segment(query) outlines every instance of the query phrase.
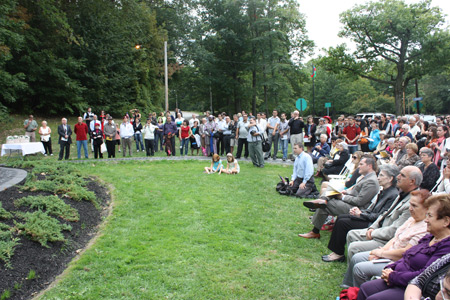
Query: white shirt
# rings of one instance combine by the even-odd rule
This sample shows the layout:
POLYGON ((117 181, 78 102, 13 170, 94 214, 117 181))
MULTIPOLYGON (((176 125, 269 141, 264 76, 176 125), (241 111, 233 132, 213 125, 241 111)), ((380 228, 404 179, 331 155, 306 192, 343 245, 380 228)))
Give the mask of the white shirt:
POLYGON ((198 122, 198 125, 200 125, 200 121, 196 118, 191 118, 189 121, 189 127, 192 128, 194 127, 195 120, 196 121, 198 122))
POLYGON ((90 131, 94 131, 95 129, 95 124, 97 124, 101 125, 101 122, 99 120, 93 121, 95 120, 92 120, 89 125, 90 129, 90 131))
POLYGON ((129 138, 134 135, 134 132, 133 127, 131 123, 127 122, 128 123, 121 123, 120 128, 120 137, 123 138, 129 138))

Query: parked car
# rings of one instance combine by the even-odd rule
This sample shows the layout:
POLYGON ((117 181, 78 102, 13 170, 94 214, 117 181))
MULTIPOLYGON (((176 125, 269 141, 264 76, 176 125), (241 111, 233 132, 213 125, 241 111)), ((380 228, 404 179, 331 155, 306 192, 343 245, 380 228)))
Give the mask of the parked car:
MULTIPOLYGON (((381 113, 360 113, 355 116, 359 116, 363 119, 368 119, 370 117, 372 119, 374 119, 375 116, 380 117, 381 115, 381 113)), ((395 118, 395 115, 386 113, 386 115, 392 117, 390 118, 395 118)))

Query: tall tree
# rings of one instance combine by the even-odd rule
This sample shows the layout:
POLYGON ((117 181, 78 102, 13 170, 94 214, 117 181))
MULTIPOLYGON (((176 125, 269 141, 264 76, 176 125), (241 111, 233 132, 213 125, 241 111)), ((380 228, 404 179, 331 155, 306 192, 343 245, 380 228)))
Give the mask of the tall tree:
POLYGON ((448 46, 450 39, 448 31, 442 29, 444 18, 439 8, 430 6, 432 0, 425 0, 421 2, 408 5, 400 0, 384 0, 356 6, 352 9, 342 13, 339 17, 345 28, 340 32, 340 36, 348 37, 357 44, 357 48, 352 54, 348 54, 344 45, 328 49, 328 56, 324 61, 329 69, 339 71, 343 70, 380 83, 394 86, 394 91, 396 114, 402 114, 402 101, 407 87, 411 79, 419 78, 440 66, 450 63, 450 58, 448 46))

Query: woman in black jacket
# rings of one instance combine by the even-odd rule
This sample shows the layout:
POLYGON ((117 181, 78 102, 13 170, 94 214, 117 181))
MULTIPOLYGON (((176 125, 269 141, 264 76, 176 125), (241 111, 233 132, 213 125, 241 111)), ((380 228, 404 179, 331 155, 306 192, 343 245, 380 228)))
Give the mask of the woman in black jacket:
POLYGON ((332 253, 323 257, 323 261, 332 261, 326 258, 333 255, 333 253, 341 256, 345 254, 346 235, 349 231, 355 229, 362 229, 366 228, 382 214, 387 211, 399 194, 399 192, 396 187, 396 178, 399 173, 398 166, 387 164, 381 166, 381 170, 378 176, 378 180, 380 185, 380 191, 377 197, 376 201, 372 202, 368 208, 362 211, 355 207, 350 210, 349 214, 338 216, 332 232, 328 246, 332 253))
POLYGON ((348 145, 344 142, 340 142, 342 143, 337 144, 338 152, 337 152, 333 155, 333 159, 325 163, 325 167, 322 171, 325 181, 329 181, 329 179, 328 175, 335 174, 339 174, 344 167, 345 163, 349 160, 350 156, 348 149, 348 145))

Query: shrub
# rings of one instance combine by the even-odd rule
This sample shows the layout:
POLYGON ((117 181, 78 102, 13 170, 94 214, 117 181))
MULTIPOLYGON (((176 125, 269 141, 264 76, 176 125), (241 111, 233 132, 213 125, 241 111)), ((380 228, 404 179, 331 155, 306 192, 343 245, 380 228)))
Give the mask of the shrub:
POLYGON ((43 246, 49 248, 46 242, 65 241, 65 239, 62 233, 63 230, 71 231, 71 225, 62 224, 57 220, 46 213, 39 210, 32 213, 18 214, 17 215, 25 220, 25 223, 19 223, 15 221, 16 227, 20 230, 24 230, 20 234, 25 234, 31 238, 31 240, 39 242, 43 246))
POLYGON ((14 238, 11 229, 8 225, 1 223, 0 224, 0 260, 4 262, 7 268, 11 268, 10 260, 14 253, 15 247, 19 244, 19 240, 18 238, 14 238))
POLYGON ((10 219, 12 216, 13 215, 2 207, 2 203, 0 201, 0 219, 10 219))
POLYGON ((48 214, 61 218, 68 221, 79 221, 79 215, 76 209, 67 204, 61 199, 57 196, 53 195, 51 196, 30 196, 18 199, 14 202, 17 207, 23 206, 27 206, 33 209, 43 210, 48 212, 48 214))

